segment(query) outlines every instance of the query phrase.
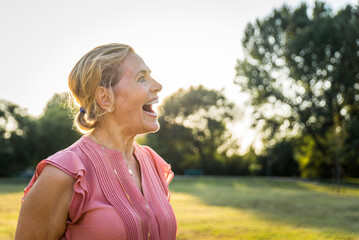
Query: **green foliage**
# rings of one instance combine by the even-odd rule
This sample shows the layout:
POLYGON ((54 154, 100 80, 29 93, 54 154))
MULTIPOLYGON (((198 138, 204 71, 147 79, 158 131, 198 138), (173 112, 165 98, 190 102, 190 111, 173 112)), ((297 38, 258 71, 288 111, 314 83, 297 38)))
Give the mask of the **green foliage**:
POLYGON ((0 171, 0 177, 9 177, 18 172, 26 168, 30 164, 33 151, 31 142, 34 132, 34 119, 28 116, 27 111, 17 105, 4 100, 0 100, 0 171))
POLYGON ((314 144, 311 150, 314 154, 305 154, 309 157, 307 167, 311 166, 318 169, 313 170, 317 176, 326 177, 331 176, 331 169, 341 164, 351 176, 359 176, 359 171, 351 171, 352 167, 358 168, 359 156, 357 148, 359 139, 356 131, 351 130, 359 117, 359 9, 349 6, 335 13, 322 2, 317 1, 311 12, 305 3, 293 10, 285 6, 273 11, 272 15, 247 26, 242 43, 244 48, 245 58, 237 63, 237 78, 235 83, 239 85, 242 91, 249 93, 251 97, 251 102, 254 107, 254 124, 262 132, 264 147, 269 148, 276 142, 281 143, 281 139, 291 138, 295 136, 308 136, 312 139, 314 144))
POLYGON ((246 163, 246 164, 248 168, 248 175, 260 175, 260 173, 264 171, 264 166, 260 164, 261 160, 260 162, 261 157, 256 154, 254 148, 251 146, 249 150, 243 157, 243 162, 246 163))
POLYGON ((63 93, 61 94, 55 94, 51 100, 47 104, 43 115, 37 120, 36 125, 37 132, 36 137, 37 146, 36 149, 36 157, 38 161, 39 161, 53 154, 58 151, 67 147, 80 138, 81 134, 75 131, 73 127, 73 122, 70 117, 70 113, 68 108, 66 108, 67 94, 63 93))
POLYGON ((227 152, 237 148, 235 142, 227 128, 227 124, 233 119, 233 103, 230 103, 220 91, 205 89, 202 85, 196 88, 192 87, 188 90, 181 89, 169 97, 165 99, 162 108, 162 113, 159 118, 160 130, 155 134, 146 135, 146 144, 152 147, 171 164, 177 173, 183 173, 185 169, 201 169, 207 174, 224 174, 226 171, 227 152))
POLYGON ((265 167, 265 176, 299 176, 299 167, 297 162, 294 157, 294 141, 290 140, 283 140, 275 144, 267 149, 266 154, 263 158, 265 162, 261 165, 265 167))
POLYGON ((343 158, 345 161, 345 165, 349 167, 346 168, 347 174, 347 175, 352 176, 357 176, 357 175, 359 171, 359 157, 358 159, 359 153, 359 119, 358 117, 354 117, 345 127, 345 131, 347 134, 347 136, 344 143, 344 147, 342 152, 343 156, 343 158))
POLYGON ((28 115, 26 111, 20 107, 12 103, 2 100, 0 102, 0 177, 19 176, 20 173, 29 168, 34 168, 38 162, 59 150, 65 148, 78 139, 81 135, 72 129, 72 120, 69 116, 68 111, 64 106, 64 101, 66 101, 66 93, 62 94, 55 94, 53 98, 48 102, 43 115, 38 118, 34 118, 28 115))

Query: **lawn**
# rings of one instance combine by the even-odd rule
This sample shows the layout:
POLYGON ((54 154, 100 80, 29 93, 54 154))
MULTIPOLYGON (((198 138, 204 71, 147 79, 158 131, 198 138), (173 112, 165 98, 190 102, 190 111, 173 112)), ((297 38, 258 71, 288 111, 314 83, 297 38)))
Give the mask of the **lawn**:
MULTIPOLYGON (((351 187, 346 187, 341 194, 337 194, 332 186, 327 184, 299 181, 291 179, 243 177, 233 178, 224 178, 206 177, 196 178, 176 177, 171 184, 171 201, 178 220, 178 240, 193 239, 199 240, 224 239, 289 239, 302 240, 359 239, 359 188, 351 187)), ((3 180, 0 184, 0 239, 13 239, 22 191, 26 183, 18 182, 5 183, 3 180)))
POLYGON ((14 239, 14 235, 19 211, 20 210, 21 200, 23 194, 23 190, 26 185, 26 181, 11 180, 1 179, 0 182, 0 240, 14 239))

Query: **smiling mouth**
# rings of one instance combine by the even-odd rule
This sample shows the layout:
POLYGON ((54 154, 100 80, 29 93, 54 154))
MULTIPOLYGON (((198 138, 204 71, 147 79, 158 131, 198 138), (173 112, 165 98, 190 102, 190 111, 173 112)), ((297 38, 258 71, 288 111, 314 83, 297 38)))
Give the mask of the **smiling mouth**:
POLYGON ((152 116, 156 115, 157 116, 156 112, 153 110, 152 105, 153 104, 158 103, 158 102, 157 98, 156 100, 154 100, 143 105, 142 109, 147 113, 148 113, 152 116))

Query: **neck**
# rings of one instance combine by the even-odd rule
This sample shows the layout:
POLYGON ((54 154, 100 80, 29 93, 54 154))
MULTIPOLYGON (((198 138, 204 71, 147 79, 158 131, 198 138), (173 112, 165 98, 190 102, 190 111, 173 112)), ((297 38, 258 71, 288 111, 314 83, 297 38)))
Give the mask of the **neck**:
POLYGON ((120 151, 124 157, 128 160, 130 160, 133 158, 134 144, 134 140, 135 136, 134 135, 126 134, 126 130, 124 129, 119 129, 108 127, 102 126, 98 126, 89 136, 90 138, 96 142, 104 147, 114 150, 120 151))

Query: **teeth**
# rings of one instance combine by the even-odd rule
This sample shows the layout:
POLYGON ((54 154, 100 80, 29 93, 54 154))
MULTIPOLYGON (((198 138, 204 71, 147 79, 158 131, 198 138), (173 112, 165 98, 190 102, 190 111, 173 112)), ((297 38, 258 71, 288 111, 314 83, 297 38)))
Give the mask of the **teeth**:
POLYGON ((155 100, 154 100, 145 104, 145 105, 149 105, 158 103, 158 99, 157 99, 155 100))

